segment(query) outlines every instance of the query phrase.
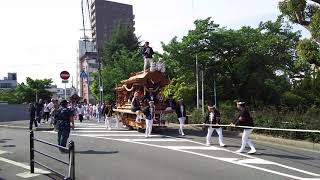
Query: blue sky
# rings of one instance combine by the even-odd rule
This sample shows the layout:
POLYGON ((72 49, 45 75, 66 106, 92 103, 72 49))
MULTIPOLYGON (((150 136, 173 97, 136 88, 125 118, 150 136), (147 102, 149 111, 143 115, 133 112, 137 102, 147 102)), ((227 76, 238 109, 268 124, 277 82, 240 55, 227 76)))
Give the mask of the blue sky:
MULTIPOLYGON (((60 82, 59 73, 63 70, 68 70, 76 80, 77 43, 82 33, 80 30, 82 27, 80 0, 57 0, 53 1, 45 0, 34 0, 30 1, 22 0, 16 0, 14 1, 0 1, 0 20, 1 24, 0 33, 2 35, 0 47, 2 54, 0 60, 0 77, 5 76, 7 72, 18 72, 18 82, 24 82, 26 77, 37 78, 52 78, 55 84, 63 88, 63 86, 60 82)), ((148 40, 156 51, 161 51, 160 42, 167 42, 175 36, 181 37, 186 34, 193 26, 194 19, 211 17, 217 23, 228 28, 239 28, 244 25, 256 27, 260 21, 275 20, 279 13, 277 6, 279 0, 114 0, 117 2, 132 4, 135 16, 135 25, 136 33, 142 40, 148 40)), ((308 37, 308 33, 304 29, 303 34, 308 37)), ((303 28, 296 26, 296 30, 303 28)))

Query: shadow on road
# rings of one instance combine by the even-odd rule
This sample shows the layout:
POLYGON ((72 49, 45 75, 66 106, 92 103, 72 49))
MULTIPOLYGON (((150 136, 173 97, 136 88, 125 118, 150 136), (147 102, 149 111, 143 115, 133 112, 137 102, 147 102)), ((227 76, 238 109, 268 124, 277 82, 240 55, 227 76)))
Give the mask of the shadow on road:
POLYGON ((4 145, 1 147, 16 147, 16 145, 4 145))
POLYGON ((0 139, 0 143, 5 143, 9 140, 14 140, 12 139, 0 139))
POLYGON ((268 156, 282 158, 290 159, 301 160, 314 160, 314 158, 305 157, 299 156, 290 155, 278 154, 264 153, 262 153, 259 155, 268 156))
POLYGON ((75 153, 84 154, 112 154, 119 153, 119 151, 99 151, 91 150, 87 150, 85 151, 75 151, 75 153))

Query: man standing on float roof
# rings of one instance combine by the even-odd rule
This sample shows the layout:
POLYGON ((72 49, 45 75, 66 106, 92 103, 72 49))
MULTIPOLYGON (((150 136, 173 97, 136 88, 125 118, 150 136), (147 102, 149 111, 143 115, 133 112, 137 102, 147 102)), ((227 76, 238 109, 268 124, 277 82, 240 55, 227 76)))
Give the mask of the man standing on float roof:
POLYGON ((144 72, 146 72, 147 65, 149 62, 150 67, 153 62, 153 56, 154 52, 152 48, 150 46, 149 48, 149 43, 150 42, 146 41, 143 48, 144 64, 144 72))

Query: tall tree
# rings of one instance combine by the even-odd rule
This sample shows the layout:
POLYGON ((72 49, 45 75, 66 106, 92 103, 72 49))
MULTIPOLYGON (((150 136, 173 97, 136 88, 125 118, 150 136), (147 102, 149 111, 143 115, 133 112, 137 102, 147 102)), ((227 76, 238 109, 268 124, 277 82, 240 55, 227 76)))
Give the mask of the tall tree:
MULTIPOLYGON (((217 80, 219 97, 226 100, 238 98, 242 98, 248 101, 260 101, 264 103, 279 103, 279 97, 286 89, 290 89, 289 79, 287 77, 288 74, 293 74, 295 47, 300 36, 298 32, 292 32, 292 28, 280 18, 275 22, 270 22, 261 23, 258 28, 244 27, 238 30, 222 28, 216 24, 209 18, 195 21, 195 29, 191 30, 180 42, 175 38, 167 44, 163 44, 164 53, 162 55, 165 60, 168 67, 170 76, 175 79, 172 89, 177 89, 182 83, 187 86, 188 94, 195 94, 195 55, 197 55, 200 66, 204 71, 206 99, 213 99, 213 82, 214 78, 217 80), (278 72, 283 72, 281 77, 278 72)), ((195 102, 193 99, 189 102, 195 102)))
POLYGON ((312 64, 315 66, 320 67, 320 0, 283 0, 279 2, 279 8, 283 15, 289 18, 289 20, 293 22, 301 25, 307 29, 311 34, 311 38, 302 40, 299 44, 297 48, 298 54, 300 56, 300 60, 298 65, 302 65, 308 63, 312 64))
MULTIPOLYGON (((110 39, 111 40, 106 41, 104 48, 102 52, 102 77, 104 93, 104 99, 114 101, 115 99, 115 92, 114 88, 119 84, 121 80, 128 78, 132 72, 141 71, 143 66, 143 60, 139 50, 139 43, 138 39, 134 33, 133 29, 124 24, 119 23, 114 30, 110 39)), ((90 88, 96 98, 100 97, 99 96, 98 78, 97 74, 94 74, 95 79, 90 88)))

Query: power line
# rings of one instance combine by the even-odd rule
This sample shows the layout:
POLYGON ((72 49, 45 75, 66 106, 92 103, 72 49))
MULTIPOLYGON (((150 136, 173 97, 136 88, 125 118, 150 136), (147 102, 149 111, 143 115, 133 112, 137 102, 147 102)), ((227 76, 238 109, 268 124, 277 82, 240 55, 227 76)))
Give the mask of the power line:
POLYGON ((69 65, 74 64, 78 62, 58 62, 52 63, 48 62, 50 63, 41 63, 31 64, 27 64, 11 65, 6 65, 6 67, 20 67, 35 66, 42 66, 46 65, 44 66, 51 65, 58 65, 71 64, 69 65))

